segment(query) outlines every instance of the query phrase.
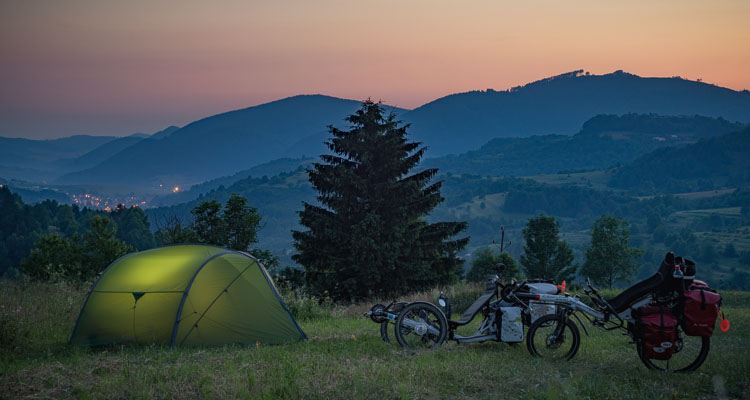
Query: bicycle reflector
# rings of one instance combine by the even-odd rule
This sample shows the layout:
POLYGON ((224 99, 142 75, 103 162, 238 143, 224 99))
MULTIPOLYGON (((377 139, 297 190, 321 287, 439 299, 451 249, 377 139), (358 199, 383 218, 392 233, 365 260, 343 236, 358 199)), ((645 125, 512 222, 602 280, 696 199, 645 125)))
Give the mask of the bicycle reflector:
POLYGON ((724 316, 723 312, 720 311, 720 315, 721 319, 720 328, 722 332, 728 332, 728 331, 730 328, 730 324, 728 320, 724 318, 724 316))

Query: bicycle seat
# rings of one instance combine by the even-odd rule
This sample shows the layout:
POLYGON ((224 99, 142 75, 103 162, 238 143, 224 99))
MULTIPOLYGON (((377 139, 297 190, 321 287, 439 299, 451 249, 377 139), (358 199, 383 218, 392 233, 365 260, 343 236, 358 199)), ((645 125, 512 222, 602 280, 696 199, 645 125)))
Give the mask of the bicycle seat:
POLYGON ((632 304, 649 294, 661 288, 665 281, 665 277, 669 276, 674 267, 674 254, 670 252, 666 256, 659 269, 654 275, 635 284, 624 291, 612 299, 607 299, 607 302, 619 313, 627 309, 632 304))
POLYGON ((497 287, 494 280, 488 280, 486 284, 486 288, 484 293, 465 311, 460 320, 456 321, 448 321, 457 326, 468 324, 481 309, 489 302, 492 297, 496 295, 497 287))

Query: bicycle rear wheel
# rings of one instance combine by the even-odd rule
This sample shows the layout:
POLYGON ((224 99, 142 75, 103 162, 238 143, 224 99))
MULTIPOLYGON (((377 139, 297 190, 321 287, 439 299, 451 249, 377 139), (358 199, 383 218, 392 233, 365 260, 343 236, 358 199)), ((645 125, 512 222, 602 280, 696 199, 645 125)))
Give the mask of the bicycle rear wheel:
POLYGON ((389 325, 392 325, 387 321, 381 323, 380 330, 381 337, 384 342, 390 344, 391 342, 388 332, 389 325))
POLYGON ((665 360, 647 359, 643 346, 643 340, 637 340, 637 351, 640 359, 648 368, 661 371, 681 373, 694 371, 701 366, 706 359, 710 349, 710 337, 686 336, 681 327, 678 325, 677 338, 671 359, 665 360))
POLYGON ((429 349, 440 345, 445 339, 447 335, 448 325, 447 320, 441 310, 429 303, 425 302, 415 302, 409 304, 401 311, 396 319, 395 328, 395 335, 398 343, 404 347, 429 349))

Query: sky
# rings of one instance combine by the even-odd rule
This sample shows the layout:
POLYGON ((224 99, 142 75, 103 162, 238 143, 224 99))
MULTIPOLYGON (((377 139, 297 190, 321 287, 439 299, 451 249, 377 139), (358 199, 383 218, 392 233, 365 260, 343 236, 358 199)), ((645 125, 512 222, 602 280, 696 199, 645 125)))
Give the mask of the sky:
POLYGON ((322 94, 359 100, 370 97, 398 107, 413 108, 449 94, 487 88, 500 90, 581 68, 596 75, 621 70, 643 76, 679 76, 740 90, 750 89, 750 0, 550 1, 336 0, 212 1, 174 0, 123 1, 105 0, 1 0, 0 5, 0 136, 40 139, 82 134, 122 136, 137 132, 152 133, 171 125, 183 125, 204 117, 299 94, 322 94))

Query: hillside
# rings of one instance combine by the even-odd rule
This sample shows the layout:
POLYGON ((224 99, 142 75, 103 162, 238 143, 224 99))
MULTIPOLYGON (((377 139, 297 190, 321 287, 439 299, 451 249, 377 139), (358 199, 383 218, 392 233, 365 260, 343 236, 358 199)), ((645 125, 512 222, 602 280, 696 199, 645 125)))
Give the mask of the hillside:
MULTIPOLYGON (((522 231, 528 219, 540 213, 555 216, 561 224, 561 233, 574 249, 578 262, 582 262, 584 249, 590 239, 588 230, 595 219, 604 214, 621 216, 631 224, 634 245, 648 251, 643 261, 644 271, 658 263, 665 252, 670 249, 698 258, 702 262, 707 259, 706 250, 695 245, 696 235, 701 238, 702 247, 711 245, 715 252, 723 249, 732 237, 738 254, 750 254, 750 241, 736 239, 747 236, 746 229, 750 232, 750 218, 739 214, 742 207, 750 208, 750 190, 734 191, 712 197, 657 197, 641 199, 624 194, 572 185, 544 184, 526 179, 466 175, 438 176, 443 182, 441 193, 446 199, 428 218, 432 221, 466 221, 470 224, 467 233, 471 238, 470 246, 462 256, 470 262, 473 249, 491 244, 498 239, 498 230, 501 225, 506 228, 506 238, 516 243, 507 249, 517 258, 522 250, 522 231), (702 210, 698 219, 685 238, 661 236, 657 232, 684 223, 683 213, 696 212, 702 210), (731 216, 711 211, 715 209, 733 208, 731 216), (654 225, 650 221, 655 218, 659 223, 654 225)), ((309 183, 306 172, 299 170, 270 177, 242 179, 227 187, 221 186, 185 203, 145 210, 152 222, 152 227, 158 228, 175 215, 185 224, 191 220, 190 210, 202 201, 215 199, 224 203, 233 192, 245 196, 262 216, 258 247, 270 250, 281 259, 282 265, 293 264, 291 256, 294 252, 290 230, 300 228, 297 212, 302 209, 302 201, 315 202, 316 194, 309 183)), ((714 277, 721 288, 742 287, 731 278, 742 261, 737 257, 718 262, 710 261, 710 267, 704 270, 705 275, 714 277)), ((673 235, 680 230, 671 229, 673 235)))
POLYGON ((316 158, 302 158, 298 159, 280 158, 239 172, 235 174, 210 180, 193 186, 188 190, 177 193, 172 193, 153 198, 150 203, 152 207, 160 207, 169 206, 192 201, 203 194, 215 190, 223 190, 223 187, 230 187, 238 181, 256 178, 271 177, 287 172, 296 171, 301 167, 305 167, 319 160, 316 158))
POLYGON ((161 139, 166 137, 170 135, 174 132, 180 129, 180 127, 176 126, 170 126, 168 127, 155 133, 150 136, 151 139, 161 139))
MULTIPOLYGON (((567 135, 575 133, 585 121, 599 114, 652 113, 671 115, 701 115, 724 118, 731 121, 750 122, 750 92, 739 92, 703 83, 676 78, 644 78, 621 72, 597 76, 576 71, 503 91, 478 91, 451 95, 434 101, 411 111, 393 109, 404 123, 411 123, 410 136, 428 147, 427 157, 460 153, 476 149, 496 137, 525 137, 550 134, 567 135)), ((359 107, 360 102, 318 95, 292 97, 253 107, 212 116, 192 123, 159 140, 146 140, 126 149, 95 167, 60 177, 58 183, 109 183, 148 186, 161 184, 184 186, 228 175, 277 158, 313 156, 323 153, 328 125, 347 126, 342 120, 359 107), (112 170, 128 172, 113 175, 112 170)))
POLYGON ((62 159, 52 162, 56 167, 68 171, 75 171, 92 167, 111 157, 124 149, 133 145, 139 142, 149 136, 142 134, 135 134, 133 135, 116 139, 105 143, 90 151, 76 158, 62 159))
MULTIPOLYGON (((73 158, 78 157, 106 143, 118 139, 113 136, 99 136, 78 135, 58 139, 38 140, 0 137, 0 168, 42 170, 48 169, 48 164, 62 158, 73 158)), ((3 174, 4 178, 14 178, 16 177, 3 174)))
POLYGON ((704 83, 678 78, 646 78, 620 71, 604 75, 590 75, 580 70, 503 91, 488 90, 455 94, 435 100, 404 115, 403 119, 413 125, 410 132, 416 140, 422 141, 431 148, 427 156, 454 154, 476 149, 490 140, 499 137, 522 137, 551 134, 570 135, 576 133, 585 121, 599 114, 651 113, 667 115, 700 115, 724 118, 731 121, 750 122, 750 91, 741 92, 704 83))
POLYGON ((222 186, 204 193, 188 202, 166 207, 153 208, 145 210, 151 221, 154 228, 160 228, 170 217, 176 217, 186 223, 193 219, 189 211, 202 201, 217 200, 224 204, 232 193, 237 193, 247 198, 249 204, 258 209, 258 213, 262 216, 261 227, 258 235, 260 248, 273 250, 274 255, 280 256, 283 263, 291 263, 291 230, 299 228, 297 211, 301 210, 303 201, 314 201, 315 193, 307 179, 307 173, 299 170, 294 172, 282 173, 276 176, 259 178, 249 177, 242 179, 227 187, 222 186))
POLYGON ((113 156, 128 147, 149 136, 156 139, 165 137, 180 128, 171 126, 163 130, 150 135, 142 133, 137 133, 124 137, 79 135, 49 140, 38 140, 0 137, 0 177, 8 179, 17 179, 32 182, 48 182, 64 174, 90 168, 113 156))
POLYGON ((643 193, 670 193, 711 190, 726 187, 750 186, 750 127, 741 131, 703 140, 697 143, 677 148, 672 147, 658 150, 642 156, 616 172, 609 183, 613 187, 633 190, 643 193))
MULTIPOLYGON (((58 178, 58 183, 106 183, 151 186, 162 184, 184 186, 227 175, 279 158, 321 154, 325 149, 323 142, 327 136, 327 125, 346 126, 344 118, 359 108, 361 102, 318 95, 306 95, 292 97, 257 106, 216 115, 192 123, 160 139, 146 139, 92 168, 58 178), (291 154, 291 149, 297 149, 298 154, 291 154), (113 174, 113 170, 124 173, 113 174)), ((397 113, 403 110, 393 109, 397 113)))
POLYGON ((742 129, 744 125, 720 119, 697 116, 661 116, 653 114, 626 114, 621 116, 611 115, 599 115, 585 122, 579 132, 574 136, 554 135, 534 136, 527 138, 496 138, 483 145, 479 150, 425 160, 422 166, 440 168, 441 172, 464 173, 492 176, 524 176, 569 171, 607 168, 613 165, 629 163, 640 156, 665 146, 679 146, 696 142, 700 139, 720 135, 742 129))

